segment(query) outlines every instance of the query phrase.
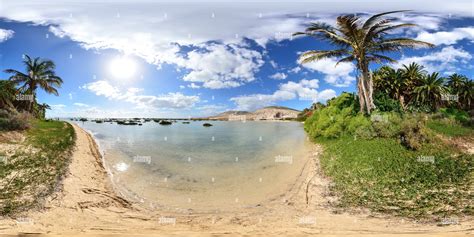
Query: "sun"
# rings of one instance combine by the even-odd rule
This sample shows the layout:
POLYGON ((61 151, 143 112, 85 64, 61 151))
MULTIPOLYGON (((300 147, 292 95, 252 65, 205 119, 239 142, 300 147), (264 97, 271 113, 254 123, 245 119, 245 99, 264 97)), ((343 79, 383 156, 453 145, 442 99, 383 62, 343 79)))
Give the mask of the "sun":
POLYGON ((135 61, 129 58, 124 56, 114 58, 110 63, 109 66, 109 70, 111 74, 114 78, 121 79, 129 79, 133 77, 135 75, 137 67, 135 61))

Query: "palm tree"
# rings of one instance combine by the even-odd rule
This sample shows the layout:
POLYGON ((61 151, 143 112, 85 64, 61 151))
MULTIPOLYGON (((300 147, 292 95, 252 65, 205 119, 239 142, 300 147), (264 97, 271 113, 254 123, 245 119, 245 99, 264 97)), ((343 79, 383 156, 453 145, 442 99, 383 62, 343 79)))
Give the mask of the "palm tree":
POLYGON ((451 89, 456 90, 457 90, 463 87, 464 85, 468 80, 468 79, 466 76, 455 73, 448 77, 448 81, 447 84, 451 89))
POLYGON ((27 110, 28 112, 33 113, 34 105, 36 102, 36 91, 38 87, 50 94, 58 95, 58 90, 54 87, 60 87, 63 82, 62 79, 55 74, 55 64, 50 60, 43 60, 38 57, 33 59, 29 56, 25 54, 23 61, 26 67, 26 74, 19 71, 13 69, 9 69, 5 70, 5 73, 13 74, 9 79, 16 84, 20 84, 18 91, 23 94, 32 95, 34 100, 28 103, 27 110))
POLYGON ((13 101, 15 97, 16 91, 14 85, 11 81, 5 80, 0 80, 0 108, 3 108, 7 110, 10 110, 14 109, 13 101))
POLYGON ((42 118, 40 119, 44 119, 46 114, 46 109, 51 109, 51 108, 48 104, 44 103, 40 104, 38 104, 38 112, 37 117, 42 118))
POLYGON ((389 96, 393 99, 398 100, 403 110, 405 109, 405 95, 407 92, 406 87, 407 89, 408 84, 403 72, 401 69, 396 70, 388 66, 384 66, 377 70, 373 74, 374 87, 376 91, 381 92, 389 96))
POLYGON ((415 98, 418 103, 424 105, 428 105, 432 109, 437 110, 441 103, 442 97, 447 91, 445 84, 445 78, 440 77, 439 73, 435 72, 434 73, 428 74, 424 76, 420 79, 420 84, 414 88, 414 92, 416 96, 415 98))
POLYGON ((470 105, 470 103, 469 94, 469 90, 466 86, 466 84, 468 84, 469 79, 465 76, 456 73, 449 76, 448 79, 447 85, 450 92, 450 93, 454 94, 458 96, 458 99, 456 103, 458 107, 458 108, 462 108, 462 102, 465 102, 465 100, 468 100, 470 105), (460 98, 462 95, 463 99, 460 98))
POLYGON ((303 32, 294 33, 293 35, 304 35, 313 37, 328 42, 338 48, 331 50, 313 50, 307 51, 300 55, 299 59, 301 63, 307 63, 326 58, 338 58, 338 63, 345 62, 355 62, 359 72, 357 80, 357 84, 360 106, 360 111, 370 113, 375 107, 372 96, 373 92, 373 84, 368 65, 372 62, 378 63, 387 62, 395 62, 395 60, 382 54, 393 51, 398 52, 405 48, 428 47, 434 47, 430 43, 402 37, 390 38, 386 38, 387 34, 394 30, 406 27, 412 27, 417 25, 408 23, 398 24, 391 24, 395 19, 383 18, 383 16, 404 11, 392 11, 374 15, 361 24, 359 16, 353 15, 342 15, 337 18, 337 26, 334 27, 324 23, 313 23, 303 32))
POLYGON ((474 99, 474 82, 473 80, 469 80, 465 82, 464 85, 460 91, 458 91, 459 100, 461 103, 461 107, 463 107, 468 110, 472 110, 471 104, 474 99))
POLYGON ((402 95, 401 99, 402 101, 407 103, 402 103, 402 108, 405 109, 405 105, 410 103, 412 100, 414 87, 419 84, 421 78, 425 76, 427 73, 423 66, 413 62, 408 65, 403 65, 403 66, 400 70, 404 79, 404 86, 402 89, 402 95))

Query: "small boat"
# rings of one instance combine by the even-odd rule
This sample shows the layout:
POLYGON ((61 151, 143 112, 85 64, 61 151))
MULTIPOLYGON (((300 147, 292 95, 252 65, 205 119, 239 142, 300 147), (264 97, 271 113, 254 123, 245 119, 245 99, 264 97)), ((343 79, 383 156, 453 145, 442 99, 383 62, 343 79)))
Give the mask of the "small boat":
POLYGON ((204 127, 208 127, 213 126, 212 124, 208 123, 204 123, 203 125, 204 127))
POLYGON ((170 125, 173 123, 170 121, 162 120, 158 123, 161 125, 170 125))

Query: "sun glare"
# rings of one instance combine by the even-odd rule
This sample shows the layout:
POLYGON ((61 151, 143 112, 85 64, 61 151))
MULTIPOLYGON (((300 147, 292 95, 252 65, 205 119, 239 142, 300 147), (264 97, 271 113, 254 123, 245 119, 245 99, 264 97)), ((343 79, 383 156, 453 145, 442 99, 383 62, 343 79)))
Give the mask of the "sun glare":
POLYGON ((109 69, 111 74, 114 78, 121 79, 129 79, 135 75, 136 69, 136 64, 132 59, 125 57, 117 57, 111 61, 109 65, 109 69))

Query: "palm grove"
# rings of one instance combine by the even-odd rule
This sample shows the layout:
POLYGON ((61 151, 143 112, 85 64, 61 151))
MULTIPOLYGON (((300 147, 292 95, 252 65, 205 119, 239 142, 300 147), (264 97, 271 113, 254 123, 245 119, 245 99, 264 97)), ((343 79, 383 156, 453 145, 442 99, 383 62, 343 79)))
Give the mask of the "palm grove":
POLYGON ((309 36, 330 43, 338 48, 331 50, 310 50, 300 55, 300 63, 307 63, 317 60, 334 57, 339 59, 338 63, 345 62, 355 62, 359 73, 357 80, 357 88, 360 111, 369 114, 377 107, 374 102, 375 92, 384 93, 399 101, 402 108, 405 109, 407 104, 419 106, 421 105, 431 107, 435 109, 439 107, 442 99, 447 99, 442 95, 453 94, 461 98, 457 106, 464 108, 469 108, 473 95, 473 82, 460 75, 451 75, 449 83, 437 73, 427 75, 422 65, 412 64, 397 70, 385 66, 373 73, 369 70, 369 63, 393 63, 397 61, 383 54, 391 52, 400 52, 403 48, 435 47, 432 44, 425 42, 403 37, 386 37, 393 31, 418 25, 409 23, 397 24, 392 24, 396 19, 383 17, 395 13, 400 13, 405 11, 393 11, 374 15, 361 24, 361 19, 355 15, 345 15, 337 17, 337 26, 334 27, 324 23, 313 23, 303 32, 293 34, 309 36))
POLYGON ((388 56, 403 49, 413 49, 421 47, 433 48, 432 44, 404 37, 398 37, 399 30, 416 25, 410 23, 394 24, 395 20, 387 16, 393 13, 400 13, 400 10, 373 15, 364 21, 354 15, 344 15, 337 18, 335 27, 322 23, 313 23, 303 32, 294 33, 330 43, 335 48, 331 50, 310 50, 299 55, 302 64, 326 58, 335 58, 342 62, 354 62, 358 70, 357 83, 357 95, 345 92, 325 104, 316 103, 301 113, 300 118, 304 123, 304 127, 310 138, 323 145, 324 151, 319 160, 324 173, 334 182, 330 189, 338 195, 337 207, 363 206, 376 211, 419 219, 424 218, 437 221, 442 217, 474 215, 474 199, 472 195, 474 156, 471 149, 474 135, 472 101, 474 94, 473 81, 462 75, 454 74, 445 78, 438 72, 428 73, 423 66, 415 63, 394 68, 395 60, 388 56), (390 63, 372 71, 374 64, 390 63))
POLYGON ((55 74, 55 64, 50 60, 46 60, 38 58, 32 58, 28 55, 24 55, 25 73, 14 69, 6 69, 5 73, 11 74, 10 80, 0 80, 0 108, 2 109, 0 119, 0 129, 19 129, 26 128, 28 124, 27 119, 32 116, 35 118, 44 119, 46 109, 50 109, 50 106, 44 103, 38 103, 37 98, 37 90, 41 89, 50 94, 58 95, 57 87, 58 89, 63 82, 61 78, 55 74))

